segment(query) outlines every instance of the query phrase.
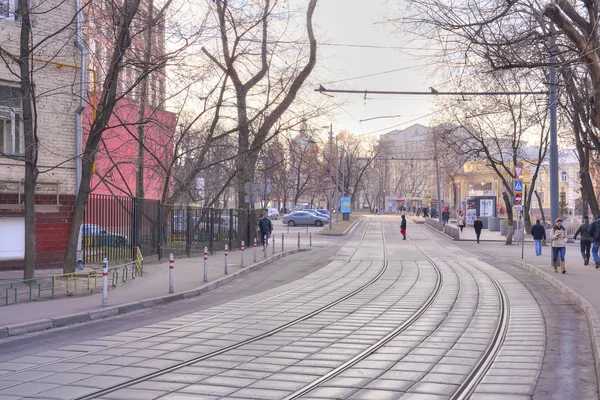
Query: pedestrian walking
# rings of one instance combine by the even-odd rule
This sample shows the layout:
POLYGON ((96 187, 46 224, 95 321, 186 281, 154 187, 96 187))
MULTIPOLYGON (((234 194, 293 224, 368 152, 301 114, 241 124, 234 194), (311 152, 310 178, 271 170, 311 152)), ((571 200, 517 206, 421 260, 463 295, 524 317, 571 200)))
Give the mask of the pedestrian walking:
POLYGON ((457 216, 457 224, 459 227, 461 232, 463 232, 463 228, 465 227, 465 217, 461 210, 460 210, 458 215, 457 216))
POLYGON ((479 216, 477 216, 473 226, 474 226, 475 234, 476 232, 477 243, 480 243, 480 238, 481 232, 483 228, 483 222, 481 221, 479 216))
POLYGON ((533 237, 536 256, 542 255, 542 241, 546 239, 546 233, 545 229, 541 224, 539 219, 536 220, 536 224, 532 226, 530 233, 533 237))
POLYGON ((562 223, 562 219, 558 218, 551 232, 552 248, 552 265, 556 274, 558 270, 559 261, 560 263, 561 270, 564 275, 566 273, 565 262, 566 244, 567 234, 565 229, 562 223))
POLYGON ((269 239, 272 232, 272 223, 270 219, 268 218, 268 214, 269 213, 265 212, 263 213, 263 217, 259 222, 259 227, 261 238, 261 242, 263 242, 263 250, 265 250, 265 246, 268 246, 268 239, 269 239), (265 235, 267 239, 265 244, 265 235))
POLYGON ((598 215, 593 223, 591 223, 589 228, 588 233, 592 240, 592 247, 591 251, 593 259, 594 260, 596 269, 600 268, 600 258, 598 254, 600 247, 600 215, 598 215))
POLYGON ((589 265, 590 255, 591 250, 592 238, 589 234, 589 230, 590 226, 589 221, 589 217, 585 216, 582 219, 582 223, 577 230, 574 235, 573 239, 576 240, 579 234, 581 235, 580 240, 580 250, 582 257, 584 261, 584 265, 589 265))
POLYGON ((450 207, 446 206, 443 211, 442 214, 442 218, 444 225, 448 224, 450 216, 449 208, 450 207))
POLYGON ((403 216, 402 214, 401 218, 400 231, 403 237, 403 240, 406 240, 406 230, 407 222, 404 214, 403 216))

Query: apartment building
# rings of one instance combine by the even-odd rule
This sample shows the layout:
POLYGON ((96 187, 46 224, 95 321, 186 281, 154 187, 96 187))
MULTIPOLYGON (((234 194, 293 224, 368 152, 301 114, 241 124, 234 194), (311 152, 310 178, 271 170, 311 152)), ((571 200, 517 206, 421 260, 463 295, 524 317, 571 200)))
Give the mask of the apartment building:
MULTIPOLYGON (((42 264, 52 265, 61 262, 70 224, 70 216, 75 196, 75 111, 79 103, 79 74, 80 54, 75 45, 75 25, 73 21, 76 11, 75 1, 67 2, 59 0, 31 0, 32 40, 36 45, 31 62, 35 97, 34 103, 39 150, 37 166, 40 171, 35 198, 37 247, 38 261, 42 264)), ((0 47, 5 50, 0 65, 0 238, 0 268, 21 268, 24 254, 24 232, 23 181, 25 167, 21 92, 20 94, 18 65, 10 59, 11 55, 18 55, 21 26, 21 14, 16 0, 0 0, 0 47)))

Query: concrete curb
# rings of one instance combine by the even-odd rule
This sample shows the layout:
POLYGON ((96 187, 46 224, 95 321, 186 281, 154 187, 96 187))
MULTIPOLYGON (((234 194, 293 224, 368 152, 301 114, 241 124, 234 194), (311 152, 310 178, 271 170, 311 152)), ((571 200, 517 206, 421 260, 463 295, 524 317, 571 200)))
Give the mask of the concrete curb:
POLYGON ((321 233, 321 230, 326 229, 327 229, 327 225, 320 230, 314 233, 318 235, 331 236, 344 236, 346 235, 352 230, 359 225, 365 217, 364 215, 360 217, 345 230, 344 232, 340 233, 321 233))
POLYGON ((590 302, 574 290, 558 279, 536 266, 532 265, 520 260, 511 259, 509 262, 539 277, 544 281, 553 287, 559 292, 571 298, 584 312, 587 318, 591 336, 597 377, 597 385, 600 391, 600 319, 597 312, 590 302))
POLYGON ((240 270, 194 289, 164 296, 99 309, 87 312, 61 316, 49 319, 43 319, 35 321, 0 327, 0 339, 46 330, 57 328, 80 323, 94 321, 138 310, 150 308, 185 299, 193 298, 211 291, 253 271, 257 270, 273 262, 290 255, 312 250, 308 248, 290 250, 276 254, 240 270))

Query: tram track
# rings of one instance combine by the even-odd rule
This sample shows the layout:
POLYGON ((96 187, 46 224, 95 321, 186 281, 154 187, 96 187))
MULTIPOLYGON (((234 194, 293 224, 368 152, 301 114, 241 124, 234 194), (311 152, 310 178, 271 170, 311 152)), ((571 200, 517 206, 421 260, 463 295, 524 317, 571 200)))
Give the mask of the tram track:
MULTIPOLYGON (((81 353, 45 363, 35 365, 0 375, 0 379, 8 378, 13 375, 42 368, 61 363, 75 360, 82 357, 98 353, 123 346, 140 341, 150 339, 184 329, 225 316, 229 314, 255 306, 299 291, 327 279, 347 266, 358 251, 365 238, 372 220, 368 219, 367 225, 356 247, 352 252, 340 265, 330 272, 318 279, 307 283, 298 287, 243 306, 238 308, 207 317, 202 319, 140 337, 136 337, 128 340, 81 353)), ((182 336, 181 339, 196 333, 192 331, 190 334, 182 336)))
MULTIPOLYGON (((363 291, 376 282, 383 276, 387 269, 388 265, 387 258, 384 256, 382 267, 374 277, 364 284, 343 296, 311 312, 278 327, 264 333, 222 348, 176 364, 130 380, 75 398, 75 400, 84 400, 95 399, 152 379, 181 369, 231 351, 274 335, 301 322, 305 321, 326 311, 363 291)), ((369 219, 369 224, 356 248, 342 265, 347 265, 353 258, 367 234, 371 222, 369 219)), ((384 239, 385 237, 383 225, 380 219, 382 236, 384 239)), ((342 269, 341 266, 336 270, 342 269)), ((385 245, 384 247, 384 254, 385 256, 385 245)))

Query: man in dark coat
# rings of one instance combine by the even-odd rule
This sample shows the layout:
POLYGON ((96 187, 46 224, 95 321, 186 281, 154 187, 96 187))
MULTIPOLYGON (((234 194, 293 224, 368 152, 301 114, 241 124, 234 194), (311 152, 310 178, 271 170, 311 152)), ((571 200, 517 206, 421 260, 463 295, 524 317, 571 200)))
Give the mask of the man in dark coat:
POLYGON ((546 232, 545 228, 541 225, 540 220, 536 220, 536 224, 532 226, 530 234, 533 236, 536 255, 539 256, 542 254, 542 241, 546 239, 546 232))
POLYGON ((589 265, 591 245, 592 241, 592 237, 588 234, 589 228, 589 217, 585 215, 582 219, 582 223, 577 230, 574 235, 573 239, 576 240, 579 234, 580 236, 580 250, 584 261, 584 265, 589 265))
POLYGON ((481 232, 483 228, 483 222, 481 221, 479 216, 477 216, 473 226, 476 234, 477 239, 477 243, 480 243, 480 238, 481 232))
POLYGON ((261 238, 262 243, 263 241, 263 250, 267 245, 268 247, 268 240, 270 237, 272 230, 272 223, 270 219, 268 218, 268 214, 269 213, 265 212, 263 214, 263 218, 259 220, 259 227, 261 238))

